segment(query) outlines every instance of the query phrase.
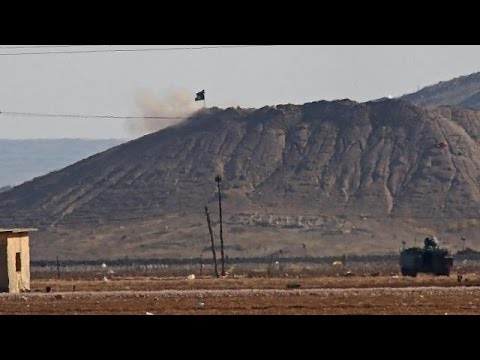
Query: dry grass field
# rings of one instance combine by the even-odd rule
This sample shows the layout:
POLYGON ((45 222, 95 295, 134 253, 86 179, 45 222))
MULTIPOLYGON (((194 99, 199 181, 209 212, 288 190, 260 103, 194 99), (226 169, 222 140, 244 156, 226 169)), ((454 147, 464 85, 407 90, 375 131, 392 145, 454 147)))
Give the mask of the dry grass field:
POLYGON ((105 279, 94 279, 32 280, 32 292, 18 295, 0 294, 0 314, 54 314, 79 315, 83 314, 152 315, 198 315, 299 314, 353 314, 480 314, 480 276, 466 273, 460 283, 455 275, 447 278, 421 275, 416 278, 407 278, 396 276, 361 276, 351 277, 335 276, 283 278, 243 277, 216 279, 207 277, 188 280, 184 277, 112 277, 105 279))

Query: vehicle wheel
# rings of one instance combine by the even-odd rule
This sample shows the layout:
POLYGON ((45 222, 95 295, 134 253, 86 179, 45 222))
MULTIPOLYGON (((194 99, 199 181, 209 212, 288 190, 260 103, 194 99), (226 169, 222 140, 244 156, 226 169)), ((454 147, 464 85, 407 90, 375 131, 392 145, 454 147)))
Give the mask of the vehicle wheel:
POLYGON ((417 276, 417 272, 414 270, 403 268, 401 268, 401 272, 403 276, 408 276, 415 277, 417 276))

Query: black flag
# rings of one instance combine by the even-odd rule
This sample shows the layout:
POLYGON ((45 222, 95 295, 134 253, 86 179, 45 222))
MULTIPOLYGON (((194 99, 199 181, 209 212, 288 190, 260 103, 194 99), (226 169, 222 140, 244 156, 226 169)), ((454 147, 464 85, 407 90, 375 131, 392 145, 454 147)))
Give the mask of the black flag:
POLYGON ((201 90, 203 91, 197 93, 196 96, 195 101, 204 101, 205 99, 205 90, 201 90))

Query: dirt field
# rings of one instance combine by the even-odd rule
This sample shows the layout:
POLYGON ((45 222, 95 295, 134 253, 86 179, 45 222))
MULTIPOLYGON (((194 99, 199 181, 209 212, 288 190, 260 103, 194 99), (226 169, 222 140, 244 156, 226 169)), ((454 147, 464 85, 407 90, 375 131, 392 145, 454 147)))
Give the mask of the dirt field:
POLYGON ((0 294, 0 314, 129 314, 133 315, 194 314, 202 315, 213 314, 401 314, 480 314, 480 276, 472 274, 464 276, 460 283, 454 275, 448 278, 421 276, 415 279, 395 276, 363 277, 273 278, 253 278, 219 279, 205 278, 189 281, 184 278, 112 278, 104 280, 33 280, 32 292, 18 295, 0 294), (49 286, 52 292, 45 292, 49 286))

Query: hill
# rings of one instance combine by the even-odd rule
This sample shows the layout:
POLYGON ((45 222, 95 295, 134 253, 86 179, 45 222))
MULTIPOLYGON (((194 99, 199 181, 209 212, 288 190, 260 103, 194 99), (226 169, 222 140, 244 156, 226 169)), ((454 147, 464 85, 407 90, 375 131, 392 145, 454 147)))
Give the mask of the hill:
POLYGON ((397 251, 403 240, 409 242, 434 232, 453 246, 461 246, 460 234, 472 238, 478 223, 480 196, 480 112, 450 107, 426 109, 401 99, 364 103, 342 100, 331 102, 324 101, 298 105, 282 105, 257 109, 210 109, 199 113, 183 123, 108 150, 61 170, 26 183, 0 195, 0 227, 39 227, 32 250, 33 258, 52 259, 57 255, 71 259, 134 257, 197 257, 209 247, 203 208, 207 203, 217 220, 216 174, 223 176, 226 245, 228 256, 263 256, 282 249, 285 254, 332 255, 346 253, 381 253, 397 251))
POLYGON ((418 105, 433 107, 435 106, 450 105, 478 110, 480 110, 480 72, 465 76, 459 77, 449 81, 444 81, 435 85, 429 86, 415 93, 403 96, 402 99, 410 101, 418 105))

